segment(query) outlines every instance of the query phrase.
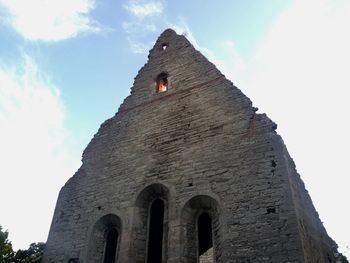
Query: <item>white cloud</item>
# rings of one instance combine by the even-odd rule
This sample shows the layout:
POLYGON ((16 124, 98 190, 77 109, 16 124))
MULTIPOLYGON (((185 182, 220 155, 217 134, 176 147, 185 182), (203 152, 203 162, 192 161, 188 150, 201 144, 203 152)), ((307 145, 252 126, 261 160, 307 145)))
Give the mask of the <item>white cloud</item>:
POLYGON ((199 45, 198 42, 194 36, 193 33, 189 27, 186 22, 186 19, 183 17, 178 17, 176 23, 166 22, 166 27, 171 28, 176 31, 176 33, 180 35, 184 35, 191 43, 194 47, 202 53, 211 60, 215 58, 215 57, 214 53, 210 50, 204 47, 199 45))
POLYGON ((165 21, 163 16, 159 15, 164 12, 164 7, 161 1, 150 1, 130 0, 124 7, 131 15, 129 21, 123 21, 121 25, 123 29, 127 35, 128 40, 130 49, 133 53, 140 54, 147 54, 149 50, 153 44, 148 38, 150 34, 157 32, 159 26, 163 25, 165 21))
POLYGON ((0 171, 1 188, 0 195, 0 205, 1 209, 0 222, 4 228, 9 230, 11 240, 15 248, 26 248, 31 242, 46 241, 47 235, 59 189, 72 174, 79 164, 74 161, 80 159, 74 156, 65 143, 67 132, 64 127, 64 111, 60 97, 59 90, 40 71, 36 64, 26 54, 21 68, 0 66, 0 158, 1 162, 0 171))
POLYGON ((123 23, 122 21, 122 27, 127 35, 127 40, 129 43, 129 47, 132 52, 136 54, 147 54, 153 44, 153 43, 145 39, 150 33, 154 33, 157 29, 155 24, 151 23, 150 24, 146 24, 139 22, 128 22, 124 21, 123 23))
POLYGON ((208 55, 213 56, 212 52, 206 48, 200 47, 192 32, 186 22, 185 18, 181 17, 179 17, 176 23, 173 23, 167 22, 168 25, 166 25, 176 31, 177 34, 184 35, 194 46, 194 47, 203 52, 204 52, 205 55, 208 55))
POLYGON ((157 30, 157 26, 156 25, 152 23, 146 24, 139 22, 128 22, 124 21, 123 23, 122 21, 122 27, 126 33, 130 35, 131 36, 135 34, 140 35, 144 35, 146 34, 155 32, 157 30))
POLYGON ((148 51, 151 44, 148 45, 140 42, 135 41, 132 39, 128 38, 129 46, 132 52, 136 54, 147 54, 148 51))
POLYGON ((7 11, 2 20, 12 27, 25 38, 30 40, 53 41, 58 41, 73 37, 82 32, 98 32, 101 30, 95 21, 93 21, 89 14, 95 7, 95 0, 28 0, 24 1, 20 0, 0 0, 0 6, 5 7, 7 11))
POLYGON ((161 2, 159 1, 151 1, 147 2, 134 0, 133 1, 129 1, 124 7, 126 10, 136 17, 140 19, 151 16, 155 16, 161 14, 163 11, 163 6, 161 2))

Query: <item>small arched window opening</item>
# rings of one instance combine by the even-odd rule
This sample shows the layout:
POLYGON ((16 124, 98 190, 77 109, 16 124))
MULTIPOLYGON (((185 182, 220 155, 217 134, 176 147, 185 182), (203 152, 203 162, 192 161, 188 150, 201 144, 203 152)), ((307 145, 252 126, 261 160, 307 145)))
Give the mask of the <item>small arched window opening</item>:
POLYGON ((134 240, 138 239, 138 244, 132 248, 132 257, 130 258, 130 262, 142 262, 146 263, 165 262, 168 249, 167 247, 168 241, 168 205, 167 207, 170 192, 168 188, 162 184, 156 183, 157 184, 152 184, 143 189, 138 195, 135 201, 135 220, 133 220, 132 237, 134 240), (154 250, 158 250, 158 255, 152 255, 154 250), (154 260, 153 258, 159 258, 154 260))
POLYGON ((156 82, 156 89, 157 93, 161 93, 167 91, 168 87, 168 75, 166 73, 162 73, 157 77, 156 82))
POLYGON ((162 263, 163 245, 163 236, 164 214, 164 202, 159 198, 152 202, 150 207, 149 218, 149 223, 148 244, 147 263, 162 263))
POLYGON ((118 258, 123 258, 123 256, 119 257, 119 253, 118 251, 119 247, 122 228, 121 221, 117 215, 113 214, 106 214, 96 221, 91 230, 90 237, 88 241, 86 254, 86 260, 89 259, 88 262, 101 262, 105 263, 107 262, 116 263, 118 258))
POLYGON ((106 239, 106 241, 104 257, 104 263, 115 263, 116 254, 117 248, 118 237, 119 235, 117 229, 113 228, 107 232, 106 239))
POLYGON ((221 255, 223 253, 221 245, 222 228, 220 222, 220 208, 217 200, 210 196, 206 195, 197 195, 188 200, 182 209, 181 220, 181 242, 183 245, 179 259, 184 259, 184 262, 193 263, 222 263, 221 255))

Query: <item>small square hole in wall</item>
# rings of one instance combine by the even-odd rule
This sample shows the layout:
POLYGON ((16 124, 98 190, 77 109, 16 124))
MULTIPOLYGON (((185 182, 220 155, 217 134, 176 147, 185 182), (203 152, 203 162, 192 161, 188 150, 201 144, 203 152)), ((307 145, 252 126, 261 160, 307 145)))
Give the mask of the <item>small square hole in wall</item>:
POLYGON ((273 214, 271 213, 275 214, 276 212, 276 208, 274 207, 269 207, 265 210, 267 210, 267 214, 273 214))

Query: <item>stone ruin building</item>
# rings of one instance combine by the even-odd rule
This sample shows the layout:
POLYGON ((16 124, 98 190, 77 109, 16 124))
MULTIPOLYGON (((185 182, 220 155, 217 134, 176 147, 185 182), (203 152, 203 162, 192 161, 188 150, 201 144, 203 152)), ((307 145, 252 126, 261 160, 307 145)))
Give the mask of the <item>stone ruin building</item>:
POLYGON ((149 53, 149 60, 141 69, 136 77, 130 94, 122 104, 115 116, 104 122, 83 153, 82 166, 60 191, 49 234, 43 262, 93 263, 173 263, 288 262, 335 262, 336 244, 327 234, 281 138, 276 132, 276 125, 264 114, 257 114, 250 100, 236 87, 184 37, 169 29, 162 33, 149 53))

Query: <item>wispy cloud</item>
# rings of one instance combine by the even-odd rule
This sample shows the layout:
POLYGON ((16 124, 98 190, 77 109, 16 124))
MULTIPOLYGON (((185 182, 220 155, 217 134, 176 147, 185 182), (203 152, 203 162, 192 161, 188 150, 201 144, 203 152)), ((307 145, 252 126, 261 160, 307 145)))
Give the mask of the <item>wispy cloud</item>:
POLYGON ((101 31, 100 26, 91 18, 90 13, 95 7, 95 0, 29 0, 25 1, 19 0, 0 0, 0 6, 4 7, 7 12, 3 12, 1 21, 6 24, 13 27, 15 30, 25 38, 30 40, 51 41, 58 41, 73 37, 84 32, 97 32, 101 31))
POLYGON ((52 213, 42 213, 42 211, 53 211, 59 187, 63 185, 65 180, 72 174, 79 164, 72 160, 78 160, 77 156, 72 156, 72 152, 66 144, 67 131, 64 127, 64 121, 65 113, 59 90, 28 55, 24 54, 21 67, 0 65, 0 157, 1 161, 0 174, 2 187, 0 193, 1 223, 10 233, 10 240, 16 240, 15 248, 24 248, 34 241, 46 241, 46 234, 50 224, 52 213))
POLYGON ((145 44, 141 42, 136 41, 129 38, 128 37, 129 47, 133 53, 138 54, 146 54, 148 52, 149 48, 150 45, 151 47, 151 44, 145 44))
MULTIPOLYGON (((236 51, 233 41, 229 40, 223 43, 223 47, 227 52, 225 58, 219 58, 209 49, 199 44, 187 23, 185 18, 181 16, 177 17, 176 21, 169 21, 166 17, 168 16, 157 16, 155 12, 155 16, 144 17, 132 16, 130 20, 122 22, 122 27, 127 35, 127 39, 129 43, 129 47, 132 52, 138 54, 147 54, 155 42, 149 41, 150 38, 154 40, 160 32, 158 31, 168 28, 172 28, 179 34, 184 35, 193 44, 195 48, 201 52, 212 62, 217 65, 221 71, 229 76, 235 76, 245 68, 245 64, 236 51), (227 55, 229 55, 231 59, 228 59, 227 55)), ((131 6, 139 1, 130 1, 128 5, 131 6)), ((166 13, 163 4, 160 12, 166 13)), ((148 4, 145 2, 144 6, 148 4)))
POLYGON ((211 51, 208 49, 201 47, 200 46, 194 36, 191 30, 188 25, 187 26, 186 19, 183 17, 178 17, 177 21, 175 21, 175 23, 168 21, 166 21, 167 27, 169 27, 176 31, 178 35, 179 34, 184 35, 195 47, 195 48, 199 49, 205 53, 211 55, 212 55, 211 51))
POLYGON ((157 30, 157 26, 153 23, 146 24, 140 23, 133 21, 128 22, 124 21, 123 23, 122 21, 122 27, 126 33, 130 34, 139 33, 138 31, 143 31, 143 35, 149 33, 158 31, 157 30))
POLYGON ((217 68, 231 80, 235 80, 237 76, 239 76, 245 72, 247 66, 247 62, 243 60, 237 51, 235 44, 233 40, 227 40, 222 43, 220 47, 224 56, 220 56, 211 50, 200 44, 198 42, 190 28, 186 22, 186 19, 182 17, 178 17, 177 21, 174 23, 167 22, 167 26, 175 30, 177 34, 181 34, 185 36, 191 42, 193 46, 209 59, 213 63, 217 66, 217 68))
POLYGON ((162 13, 163 11, 163 6, 162 2, 158 1, 146 1, 132 0, 125 4, 124 7, 127 11, 136 17, 140 19, 151 16, 156 16, 162 13))
MULTIPOLYGON (((128 21, 124 21, 121 25, 127 36, 130 48, 133 53, 146 54, 151 48, 154 42, 149 41, 150 38, 154 40, 157 35, 154 34, 160 34, 159 30, 163 30, 167 28, 172 28, 179 34, 185 35, 190 42, 199 50, 211 58, 214 58, 214 54, 210 50, 200 46, 197 42, 186 22, 185 17, 178 17, 176 21, 172 22, 166 19, 166 16, 158 16, 158 14, 165 11, 163 5, 159 2, 160 7, 159 12, 154 12, 148 16, 139 16, 130 11, 130 7, 126 8, 132 15, 128 21)), ((143 7, 155 2, 146 3, 144 2, 142 6, 139 1, 131 1, 125 6, 130 6, 139 5, 143 7)))
POLYGON ((164 6, 163 1, 132 0, 130 0, 122 7, 127 11, 129 15, 129 19, 122 22, 121 26, 127 35, 128 40, 130 49, 133 53, 142 54, 146 54, 153 44, 151 40, 150 35, 156 33, 160 28, 164 26, 165 22, 164 16, 159 15, 164 12, 164 6))
POLYGON ((147 54, 148 51, 151 47, 153 43, 147 39, 147 36, 157 31, 157 29, 156 25, 152 23, 148 24, 141 23, 137 21, 133 21, 127 22, 124 21, 122 24, 122 27, 127 35, 127 40, 129 43, 129 47, 132 52, 136 54, 147 54))

